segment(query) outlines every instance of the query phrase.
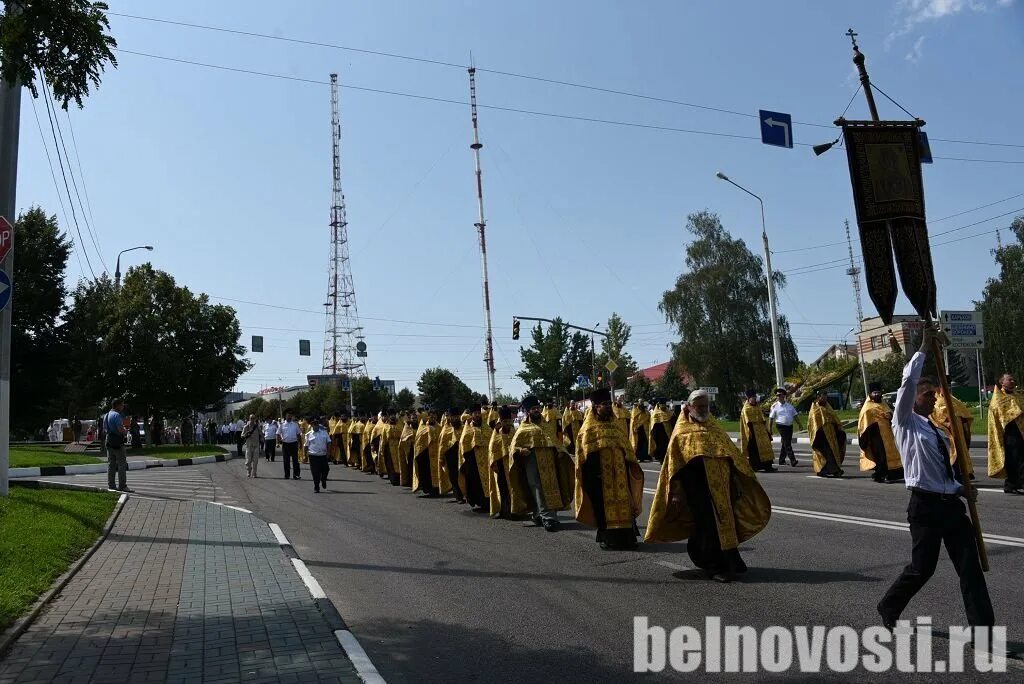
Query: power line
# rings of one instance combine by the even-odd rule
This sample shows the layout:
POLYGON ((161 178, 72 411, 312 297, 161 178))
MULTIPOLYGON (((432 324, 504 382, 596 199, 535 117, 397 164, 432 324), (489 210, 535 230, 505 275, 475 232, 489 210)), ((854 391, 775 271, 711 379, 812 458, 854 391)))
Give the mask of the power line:
POLYGON ((74 150, 80 178, 82 181, 82 188, 85 195, 86 205, 88 210, 90 221, 94 224, 96 223, 94 218, 93 211, 91 207, 91 201, 88 193, 79 153, 77 146, 77 142, 73 128, 69 110, 65 109, 65 112, 69 130, 73 144, 73 152, 74 150))
MULTIPOLYGON (((107 15, 131 19, 277 41, 353 52, 465 70, 469 65, 390 52, 373 50, 317 41, 201 24, 112 12, 107 15)), ((759 115, 727 108, 684 101, 670 98, 649 95, 617 89, 502 70, 477 67, 477 71, 513 78, 533 81, 679 106, 756 119, 759 115)), ((932 137, 933 141, 961 144, 969 144, 1016 148, 1024 148, 1024 144, 973 141, 932 137)), ((795 124, 819 128, 835 130, 835 124, 823 124, 793 120, 795 124)))

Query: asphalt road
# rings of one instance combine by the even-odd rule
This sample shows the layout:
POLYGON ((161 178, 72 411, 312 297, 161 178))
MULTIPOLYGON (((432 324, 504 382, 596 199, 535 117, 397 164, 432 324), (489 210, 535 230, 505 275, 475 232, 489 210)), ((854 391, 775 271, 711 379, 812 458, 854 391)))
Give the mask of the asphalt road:
MULTIPOLYGON (((261 478, 247 481, 241 461, 205 466, 218 489, 266 519, 280 524, 384 677, 391 682, 458 681, 620 681, 638 678, 633 673, 633 617, 640 616, 669 629, 680 625, 703 626, 706 615, 720 616, 724 625, 849 625, 859 629, 879 623, 874 606, 910 556, 910 537, 904 527, 908 494, 902 485, 879 485, 857 471, 856 449, 848 450, 846 480, 826 480, 813 476, 807 446, 796 447, 800 466, 759 476, 773 503, 773 517, 766 530, 740 548, 750 570, 739 583, 718 585, 691 568, 684 543, 642 546, 637 552, 601 552, 590 531, 563 514, 563 530, 553 534, 512 521, 494 521, 447 500, 425 500, 374 476, 333 465, 329 493, 313 494, 311 481, 283 481, 280 463, 261 463, 261 478)), ((987 578, 998 621, 1007 625, 1012 650, 1024 650, 1024 528, 1024 497, 1001 494, 995 482, 982 477, 979 505, 985 533, 1006 538, 988 546, 992 569, 987 578)), ((965 623, 956 574, 943 552, 936 575, 911 604, 904 618, 930 615, 937 630, 965 623)), ((1021 681, 1024 664, 1013 661, 1006 675, 957 675, 958 681, 1021 681)), ((862 671, 842 677, 847 681, 904 678, 908 675, 871 675, 862 671)), ((657 463, 644 464, 649 491, 657 485, 657 463)), ((819 681, 830 677, 792 673, 767 677, 819 681)), ((976 469, 984 473, 984 451, 974 450, 976 469)), ((640 524, 645 525, 651 495, 648 491, 640 524)), ((683 677, 667 670, 659 677, 683 677)))

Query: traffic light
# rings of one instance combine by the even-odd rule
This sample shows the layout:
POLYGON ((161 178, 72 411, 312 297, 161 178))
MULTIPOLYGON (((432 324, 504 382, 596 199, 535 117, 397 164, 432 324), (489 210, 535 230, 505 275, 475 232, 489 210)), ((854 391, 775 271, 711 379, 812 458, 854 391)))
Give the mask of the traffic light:
POLYGON ((598 373, 597 378, 597 384, 599 388, 603 382, 603 373, 598 373))
POLYGON ((512 340, 520 340, 520 320, 513 318, 512 335, 512 340))

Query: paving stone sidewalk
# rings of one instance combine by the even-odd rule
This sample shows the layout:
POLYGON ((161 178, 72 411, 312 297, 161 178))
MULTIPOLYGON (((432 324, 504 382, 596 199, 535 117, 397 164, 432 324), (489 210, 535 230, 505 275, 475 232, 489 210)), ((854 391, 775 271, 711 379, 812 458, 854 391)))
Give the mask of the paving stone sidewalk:
POLYGON ((23 682, 227 682, 248 681, 289 682, 359 682, 359 678, 267 524, 256 516, 206 502, 155 500, 130 497, 107 540, 0 661, 0 684, 23 682))

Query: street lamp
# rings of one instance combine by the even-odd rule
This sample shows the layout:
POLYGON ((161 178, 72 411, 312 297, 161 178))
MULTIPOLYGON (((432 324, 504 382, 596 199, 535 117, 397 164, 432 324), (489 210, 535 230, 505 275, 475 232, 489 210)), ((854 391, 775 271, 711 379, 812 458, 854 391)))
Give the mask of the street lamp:
POLYGON ((142 249, 150 251, 154 249, 152 245, 146 245, 142 246, 138 246, 126 249, 118 253, 115 271, 115 291, 119 290, 120 286, 120 278, 121 274, 120 269, 120 258, 122 254, 132 251, 142 249))
POLYGON ((781 347, 775 298, 775 290, 772 275, 772 270, 769 245, 766 231, 763 200, 757 195, 732 180, 722 172, 718 170, 716 177, 729 183, 758 200, 761 208, 762 230, 766 277, 768 288, 768 299, 770 315, 777 387, 784 387, 784 382, 781 347))

